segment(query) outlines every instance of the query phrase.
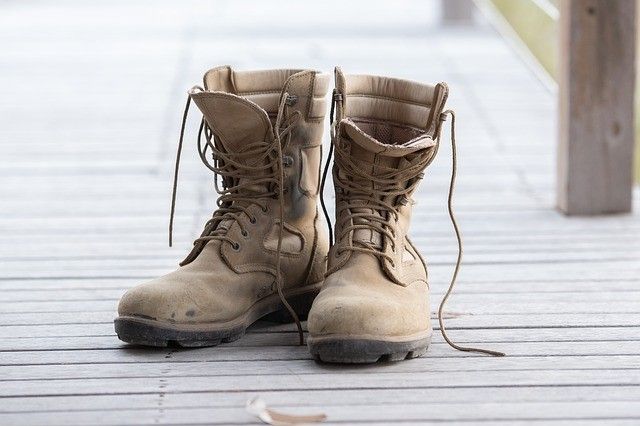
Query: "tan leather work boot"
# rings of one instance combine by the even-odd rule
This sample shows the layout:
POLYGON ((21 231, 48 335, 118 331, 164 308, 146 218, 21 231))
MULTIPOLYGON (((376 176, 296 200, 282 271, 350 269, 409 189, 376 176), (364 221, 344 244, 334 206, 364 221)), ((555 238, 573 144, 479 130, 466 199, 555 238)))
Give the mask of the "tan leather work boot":
POLYGON ((198 139, 200 157, 210 169, 220 176, 218 207, 188 256, 175 271, 129 290, 120 301, 115 328, 120 339, 130 343, 159 346, 175 343, 181 346, 209 346, 238 339, 250 324, 269 314, 275 319, 297 320, 305 317, 321 285, 326 268, 328 236, 318 214, 317 203, 320 182, 321 146, 329 76, 308 70, 279 70, 238 72, 226 66, 209 70, 204 77, 204 87, 190 90, 183 122, 177 159, 172 210, 173 215, 179 160, 189 102, 193 100, 204 115, 198 139))
POLYGON ((432 328, 430 321, 429 288, 425 263, 407 235, 413 206, 412 195, 437 150, 443 108, 448 94, 448 87, 442 83, 432 86, 391 78, 360 75, 345 75, 337 68, 334 96, 336 119, 332 126, 332 143, 335 153, 333 175, 336 197, 335 243, 330 250, 328 271, 322 290, 314 302, 308 320, 309 337, 308 344, 312 355, 323 362, 364 363, 417 357, 425 353, 431 340, 432 328))

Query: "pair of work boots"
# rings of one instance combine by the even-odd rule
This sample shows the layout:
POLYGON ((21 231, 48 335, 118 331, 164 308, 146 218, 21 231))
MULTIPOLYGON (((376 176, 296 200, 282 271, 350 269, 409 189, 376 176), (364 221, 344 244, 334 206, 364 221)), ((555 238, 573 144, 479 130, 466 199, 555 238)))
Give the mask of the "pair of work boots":
POLYGON ((338 67, 335 72, 335 87, 331 101, 333 173, 336 200, 335 234, 327 232, 319 205, 330 158, 321 178, 322 142, 330 76, 311 70, 277 70, 238 72, 225 65, 206 72, 203 86, 190 89, 182 125, 175 172, 171 214, 173 220, 179 161, 189 104, 192 100, 203 114, 198 137, 198 150, 203 163, 217 175, 218 207, 178 270, 129 290, 120 301, 115 327, 121 341, 152 346, 175 344, 186 347, 211 346, 239 339, 257 319, 296 323, 303 343, 301 320, 308 318, 308 346, 315 359, 327 362, 358 363, 414 358, 426 352, 432 333, 426 264, 407 235, 413 206, 412 195, 437 151, 448 91, 446 84, 427 85, 384 77, 343 74, 338 67))

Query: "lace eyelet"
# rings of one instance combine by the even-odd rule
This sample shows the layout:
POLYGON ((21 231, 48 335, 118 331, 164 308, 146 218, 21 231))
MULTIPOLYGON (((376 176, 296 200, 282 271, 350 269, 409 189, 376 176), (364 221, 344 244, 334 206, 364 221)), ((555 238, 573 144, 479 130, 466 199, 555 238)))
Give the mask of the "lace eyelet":
POLYGON ((293 165, 294 161, 292 156, 284 156, 283 159, 283 163, 284 167, 290 167, 293 165))
POLYGON ((269 207, 267 206, 263 206, 261 209, 263 213, 265 213, 269 212, 269 207))
POLYGON ((240 244, 236 243, 233 243, 232 246, 231 245, 233 251, 239 252, 241 248, 240 244))
POLYGON ((251 224, 255 224, 257 223, 257 219, 255 217, 251 217, 249 220, 249 221, 251 224))
POLYGON ((246 238, 247 238, 249 234, 248 233, 246 230, 242 230, 241 233, 242 236, 246 238))

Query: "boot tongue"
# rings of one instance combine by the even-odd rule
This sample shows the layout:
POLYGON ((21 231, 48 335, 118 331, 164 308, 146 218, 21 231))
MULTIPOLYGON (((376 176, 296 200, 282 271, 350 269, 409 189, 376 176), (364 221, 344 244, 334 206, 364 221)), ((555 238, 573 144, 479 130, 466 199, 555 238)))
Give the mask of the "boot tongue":
MULTIPOLYGON (((232 154, 239 154, 247 151, 255 142, 269 141, 273 138, 269 117, 265 111, 252 102, 237 95, 220 92, 197 92, 190 95, 203 114, 212 131, 217 137, 217 148, 232 154)), ((244 157, 234 157, 235 161, 248 166, 266 165, 269 160, 261 156, 255 157, 248 156, 244 157)), ((264 193, 270 191, 266 184, 256 184, 245 187, 245 190, 256 193, 264 193)), ((234 221, 229 219, 219 222, 217 229, 229 229, 234 221)), ((253 173, 252 178, 256 178, 262 175, 270 175, 271 171, 265 168, 253 173)), ((242 183, 242 177, 238 183, 242 183)))
POLYGON ((271 139, 271 124, 267 113, 256 104, 242 97, 233 94, 221 92, 197 92, 190 95, 203 114, 212 131, 217 135, 222 146, 227 153, 240 153, 244 151, 247 145, 262 141, 267 141, 271 139))
MULTIPOLYGON (((271 118, 275 121, 284 89, 290 78, 300 70, 276 70, 237 72, 226 66, 209 70, 204 77, 205 91, 192 90, 190 96, 200 110, 216 137, 217 148, 231 154, 240 154, 254 148, 257 142, 271 142, 275 139, 271 118)), ((233 160, 247 166, 266 166, 271 160, 262 155, 237 157, 233 160)), ((272 191, 269 184, 261 183, 247 186, 242 190, 255 193, 266 193, 272 191)), ((251 179, 271 176, 273 171, 265 167, 251 172, 251 179)), ((218 224, 218 229, 229 229, 234 220, 224 220, 218 224)), ((247 203, 247 201, 234 201, 238 203, 247 203)), ((242 177, 238 183, 242 183, 242 177)))
POLYGON ((395 129, 391 126, 387 125, 366 123, 363 124, 357 123, 348 118, 341 121, 342 132, 347 135, 350 140, 372 156, 376 154, 384 158, 394 158, 403 157, 409 154, 435 146, 436 143, 428 134, 419 132, 395 129))
MULTIPOLYGON (((350 119, 345 119, 340 122, 342 132, 348 137, 342 137, 342 142, 349 145, 350 158, 366 173, 374 176, 386 172, 391 168, 396 170, 408 162, 403 157, 409 154, 432 147, 436 144, 429 136, 423 135, 399 144, 390 144, 381 142, 365 131, 350 119)), ((380 233, 372 229, 355 229, 352 240, 373 248, 382 249, 382 238, 380 233)), ((350 176, 360 186, 374 190, 377 185, 369 179, 350 176)), ((354 213, 365 213, 382 217, 381 211, 372 208, 351 208, 354 213)), ((354 218, 354 224, 363 224, 370 223, 370 220, 363 218, 354 218)), ((365 206, 372 203, 368 201, 354 199, 353 203, 365 206)), ((366 128, 371 133, 377 133, 373 128, 366 128)), ((385 200, 385 202, 393 204, 395 200, 385 200)), ((403 183, 398 181, 398 189, 403 183)), ((388 134, 385 130, 384 135, 388 134)))

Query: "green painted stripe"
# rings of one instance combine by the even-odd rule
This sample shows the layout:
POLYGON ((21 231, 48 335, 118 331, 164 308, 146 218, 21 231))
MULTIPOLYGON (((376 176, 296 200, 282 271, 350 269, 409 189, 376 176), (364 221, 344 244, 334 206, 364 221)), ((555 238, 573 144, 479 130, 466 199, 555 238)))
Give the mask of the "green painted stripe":
POLYGON ((557 22, 558 11, 554 4, 546 0, 490 0, 542 65, 553 78, 557 78, 558 56, 558 26, 557 22))

